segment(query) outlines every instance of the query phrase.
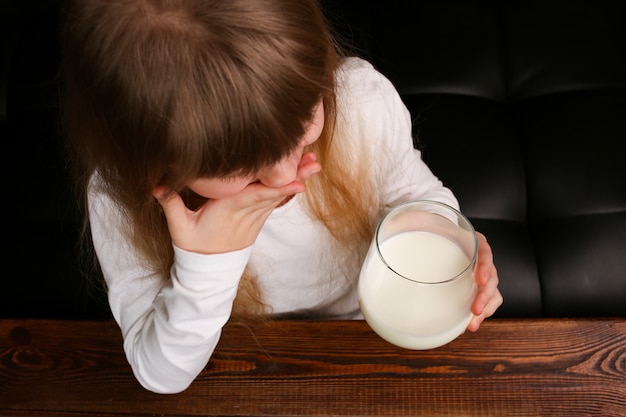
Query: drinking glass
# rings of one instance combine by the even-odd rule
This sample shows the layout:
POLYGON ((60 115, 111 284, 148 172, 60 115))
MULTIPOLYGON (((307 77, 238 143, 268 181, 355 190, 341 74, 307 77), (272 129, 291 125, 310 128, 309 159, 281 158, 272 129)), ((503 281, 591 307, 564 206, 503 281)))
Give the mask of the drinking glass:
POLYGON ((435 348, 448 343, 464 332, 472 317, 471 308, 476 292, 473 274, 477 253, 477 241, 473 226, 465 216, 454 208, 439 202, 423 200, 416 200, 403 203, 392 209, 380 220, 360 273, 358 288, 359 303, 364 317, 371 328, 382 338, 395 345, 405 348, 418 350, 435 348))

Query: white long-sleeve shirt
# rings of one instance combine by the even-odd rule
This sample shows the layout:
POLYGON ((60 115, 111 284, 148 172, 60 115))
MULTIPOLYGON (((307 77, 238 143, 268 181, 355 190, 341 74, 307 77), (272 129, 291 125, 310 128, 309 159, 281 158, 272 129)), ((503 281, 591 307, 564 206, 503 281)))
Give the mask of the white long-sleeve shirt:
MULTIPOLYGON (((219 341, 222 328, 229 318, 241 275, 248 264, 258 278, 266 302, 276 314, 298 311, 312 311, 329 318, 361 319, 354 282, 358 279, 358 271, 346 279, 344 270, 331 261, 333 256, 329 235, 320 223, 311 219, 304 207, 304 196, 297 195, 270 215, 254 245, 239 251, 210 255, 191 253, 175 247, 175 256, 169 281, 156 276, 142 266, 140 259, 125 237, 119 208, 92 182, 89 195, 89 213, 94 245, 107 286, 111 311, 123 334, 126 355, 136 377, 145 388, 158 393, 174 393, 186 389, 205 366, 219 341)), ((374 157, 372 170, 381 178, 380 191, 381 197, 388 207, 411 198, 422 198, 440 201, 458 208, 456 199, 431 172, 413 146, 410 115, 392 84, 367 62, 357 58, 348 58, 337 72, 337 98, 340 117, 344 118, 345 136, 359 146, 365 141, 374 157)))

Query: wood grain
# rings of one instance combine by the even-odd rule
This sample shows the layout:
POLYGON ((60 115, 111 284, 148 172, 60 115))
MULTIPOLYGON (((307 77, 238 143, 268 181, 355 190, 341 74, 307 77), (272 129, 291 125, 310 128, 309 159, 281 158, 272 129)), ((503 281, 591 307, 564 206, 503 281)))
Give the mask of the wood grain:
POLYGON ((588 320, 492 320, 485 322, 479 332, 465 334, 446 346, 428 351, 412 351, 395 347, 376 336, 364 322, 310 322, 288 321, 249 324, 231 323, 225 327, 221 341, 210 363, 187 391, 174 395, 155 395, 138 386, 124 356, 120 334, 115 323, 29 320, 0 320, 0 416, 98 416, 295 415, 311 416, 330 415, 543 416, 547 415, 580 416, 585 415, 626 416, 626 319, 588 320))

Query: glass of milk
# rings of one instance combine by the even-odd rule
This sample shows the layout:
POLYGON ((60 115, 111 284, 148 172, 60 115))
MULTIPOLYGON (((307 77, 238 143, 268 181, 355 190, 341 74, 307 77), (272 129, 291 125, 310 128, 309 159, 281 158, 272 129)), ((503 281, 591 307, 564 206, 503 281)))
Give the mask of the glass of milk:
POLYGON ((472 317, 471 308, 476 292, 476 285, 473 279, 473 271, 477 254, 477 242, 473 226, 465 216, 450 206, 434 201, 417 200, 404 203, 394 208, 381 219, 361 270, 358 286, 359 301, 363 315, 370 326, 378 335, 393 344, 410 349, 431 349, 448 343, 464 332, 472 317))

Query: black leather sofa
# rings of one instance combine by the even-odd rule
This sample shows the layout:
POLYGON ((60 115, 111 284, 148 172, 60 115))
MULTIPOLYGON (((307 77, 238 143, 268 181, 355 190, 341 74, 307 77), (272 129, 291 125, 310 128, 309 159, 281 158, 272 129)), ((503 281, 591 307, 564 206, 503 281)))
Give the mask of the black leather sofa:
MULTIPOLYGON (((409 1, 323 0, 331 22, 360 55, 368 58, 396 84, 415 120, 416 143, 430 167, 457 194, 463 210, 492 243, 505 301, 496 317, 581 317, 626 316, 626 2, 605 0, 525 1, 415 0, 409 1)), ((80 274, 75 249, 78 221, 67 172, 59 126, 57 21, 59 1, 3 1, 1 8, 3 27, 0 78, 0 132, 4 149, 4 229, 8 235, 0 303, 0 317, 108 318, 108 308, 98 288, 80 274)))

